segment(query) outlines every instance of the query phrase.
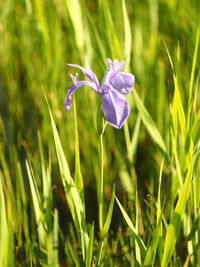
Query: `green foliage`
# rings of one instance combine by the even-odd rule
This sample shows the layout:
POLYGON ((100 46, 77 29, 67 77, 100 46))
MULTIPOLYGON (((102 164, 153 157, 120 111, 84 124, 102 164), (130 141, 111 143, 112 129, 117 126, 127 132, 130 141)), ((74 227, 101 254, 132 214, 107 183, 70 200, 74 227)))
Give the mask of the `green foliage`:
POLYGON ((165 0, 115 0, 111 1, 103 0, 52 0, 48 1, 34 0, 0 1, 0 216, 0 266, 132 266, 198 266, 200 262, 200 194, 200 99, 199 86, 200 66, 199 55, 200 23, 199 18, 200 2, 196 0, 189 1, 165 0), (66 95, 66 89, 71 83, 69 75, 75 71, 65 64, 72 63, 84 65, 86 56, 92 68, 100 79, 103 75, 108 57, 126 61, 125 71, 135 74, 136 83, 132 93, 127 97, 131 108, 130 116, 122 130, 116 130, 102 120, 99 96, 86 87, 77 91, 73 97, 73 109, 64 112, 64 102, 66 95), (45 88, 46 100, 43 92, 45 88))

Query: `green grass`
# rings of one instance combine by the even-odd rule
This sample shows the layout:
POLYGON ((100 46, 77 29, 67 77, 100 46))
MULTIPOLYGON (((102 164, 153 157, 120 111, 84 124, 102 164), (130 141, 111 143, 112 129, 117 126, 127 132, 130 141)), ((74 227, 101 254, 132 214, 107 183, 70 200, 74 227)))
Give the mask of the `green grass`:
POLYGON ((198 0, 187 1, 169 0, 115 0, 111 1, 101 0, 54 0, 48 1, 34 0, 0 1, 0 266, 6 267, 19 266, 84 266, 88 267, 101 266, 200 266, 200 129, 200 87, 199 83, 200 69, 200 22, 199 15, 200 5, 198 0), (69 112, 64 112, 64 103, 68 86, 72 84, 68 74, 77 71, 65 64, 70 63, 85 65, 86 55, 91 67, 101 81, 106 68, 106 57, 126 61, 125 71, 135 74, 136 80, 135 89, 127 96, 131 109, 130 117, 121 130, 116 130, 102 121, 100 97, 87 87, 77 90, 73 98, 73 107, 69 112))

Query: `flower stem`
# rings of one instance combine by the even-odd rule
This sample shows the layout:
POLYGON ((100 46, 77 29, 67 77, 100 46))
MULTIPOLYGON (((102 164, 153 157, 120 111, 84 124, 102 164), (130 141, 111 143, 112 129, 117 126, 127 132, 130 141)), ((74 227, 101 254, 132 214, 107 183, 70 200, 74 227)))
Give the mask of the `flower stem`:
POLYGON ((99 201, 99 229, 101 233, 103 226, 103 198, 104 194, 103 190, 104 186, 103 175, 104 175, 103 170, 103 134, 101 134, 100 137, 100 184, 99 201))
POLYGON ((103 122, 103 128, 101 133, 99 137, 100 139, 100 176, 99 193, 99 227, 100 235, 103 228, 103 208, 104 190, 104 172, 103 168, 104 162, 103 143, 103 136, 107 123, 106 121, 105 125, 103 122))

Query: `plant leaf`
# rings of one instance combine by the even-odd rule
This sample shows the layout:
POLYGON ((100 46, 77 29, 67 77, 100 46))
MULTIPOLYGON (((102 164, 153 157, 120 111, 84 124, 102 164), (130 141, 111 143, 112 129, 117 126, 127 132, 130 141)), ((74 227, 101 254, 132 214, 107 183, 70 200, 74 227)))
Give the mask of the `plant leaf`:
POLYGON ((133 90, 133 95, 135 103, 136 106, 140 114, 141 118, 147 129, 150 135, 155 142, 161 149, 164 153, 167 153, 167 150, 164 142, 154 122, 143 104, 138 95, 136 91, 137 90, 133 90))

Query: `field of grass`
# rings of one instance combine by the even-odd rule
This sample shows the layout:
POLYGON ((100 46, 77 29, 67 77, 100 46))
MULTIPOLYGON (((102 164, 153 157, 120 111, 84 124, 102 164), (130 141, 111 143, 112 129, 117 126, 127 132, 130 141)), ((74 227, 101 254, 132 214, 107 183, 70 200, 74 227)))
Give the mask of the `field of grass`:
POLYGON ((200 79, 200 0, 95 0, 0 0, 0 267, 49 266, 53 267, 142 266, 171 266, 200 266, 200 79), (101 97, 88 87, 82 87, 73 94, 73 108, 65 112, 64 105, 68 87, 73 84, 69 75, 79 73, 80 80, 84 78, 80 70, 67 65, 69 63, 85 66, 86 59, 101 82, 107 67, 106 58, 125 60, 124 71, 135 75, 135 87, 126 97, 130 106, 130 116, 121 130, 105 124, 101 111, 101 97))

